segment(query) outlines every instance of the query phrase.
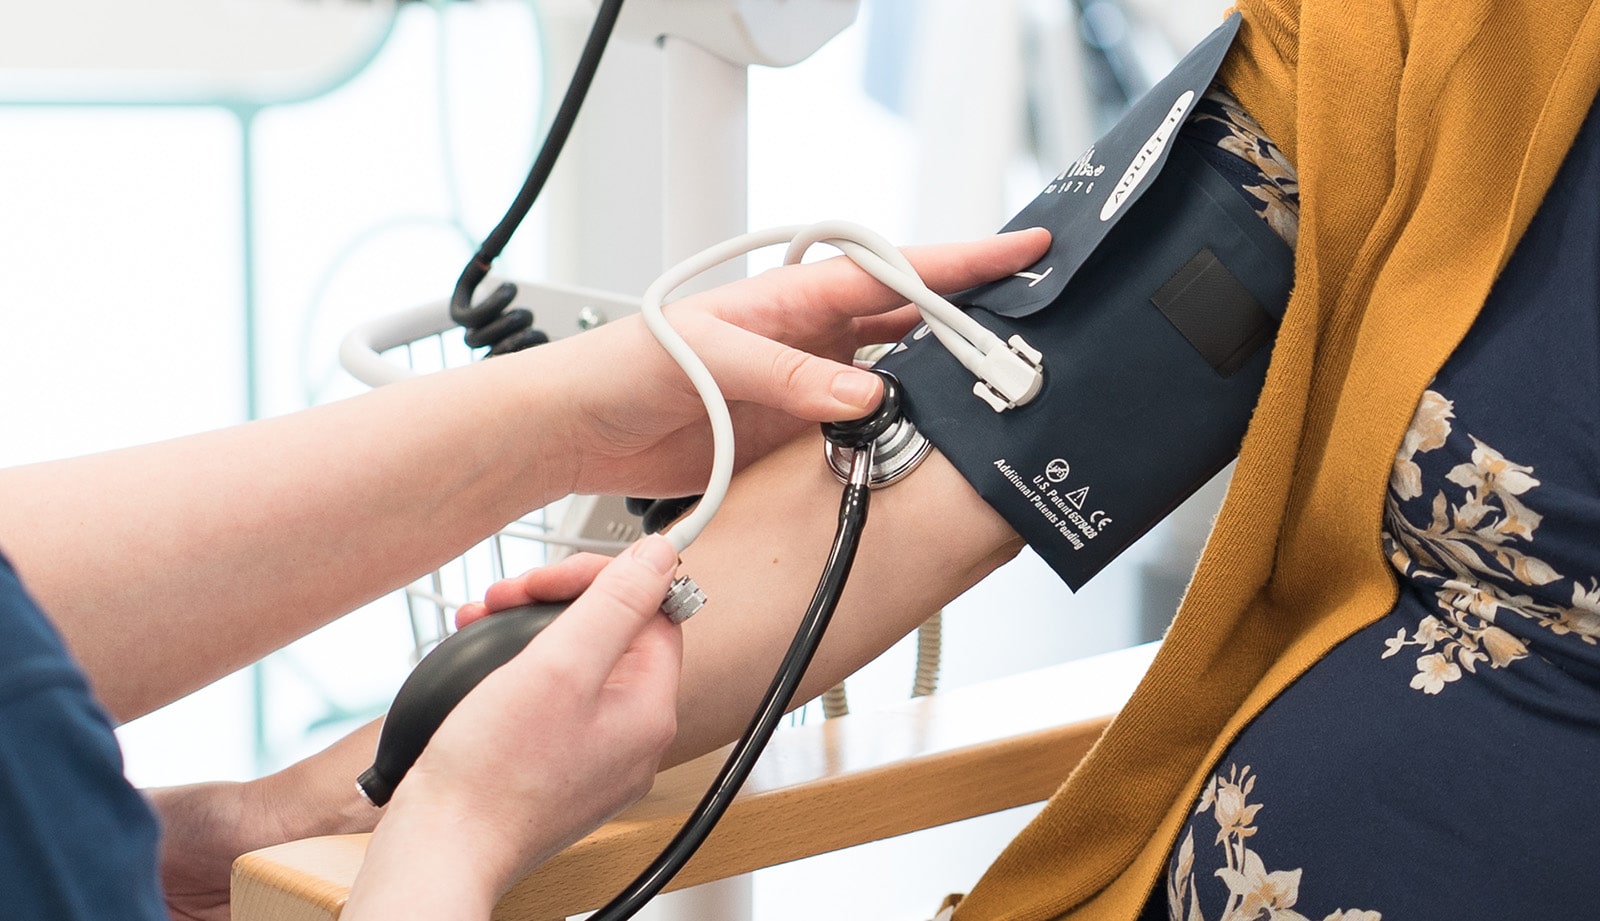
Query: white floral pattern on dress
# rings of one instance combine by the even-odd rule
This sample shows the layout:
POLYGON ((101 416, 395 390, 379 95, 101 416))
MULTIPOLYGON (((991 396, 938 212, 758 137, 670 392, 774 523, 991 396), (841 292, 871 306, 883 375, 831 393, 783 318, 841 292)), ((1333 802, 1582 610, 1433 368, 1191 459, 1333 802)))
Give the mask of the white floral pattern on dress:
MULTIPOLYGON (((1248 839, 1257 833, 1256 816, 1265 804, 1248 801, 1257 781, 1249 766, 1230 765, 1226 775, 1214 775, 1204 790, 1195 811, 1196 816, 1211 812, 1219 827, 1213 845, 1224 849, 1225 865, 1214 873, 1227 887, 1229 896, 1217 921, 1311 921, 1310 917, 1297 910, 1302 869, 1268 871, 1261 855, 1248 846, 1248 839)), ((1170 921, 1206 921, 1200 905, 1194 877, 1194 825, 1192 821, 1167 878, 1167 902, 1170 921)), ((1378 911, 1335 909, 1320 921, 1383 921, 1378 911)))
POLYGON ((1502 669, 1530 654, 1527 643, 1496 623, 1507 612, 1527 619, 1557 635, 1572 634, 1591 646, 1600 640, 1600 578, 1573 579, 1570 605, 1553 604, 1522 591, 1552 585, 1567 578, 1530 552, 1543 518, 1523 500, 1541 485, 1531 466, 1515 462, 1471 434, 1470 462, 1457 464, 1444 478, 1460 490, 1454 498, 1442 487, 1431 500, 1429 522, 1420 525, 1404 516, 1400 503, 1424 496, 1423 475, 1414 457, 1443 447, 1453 432, 1454 403, 1433 390, 1426 391, 1394 461, 1387 498, 1383 539, 1391 563, 1412 583, 1433 587, 1439 612, 1420 621, 1409 637, 1403 627, 1385 642, 1384 659, 1412 646, 1420 652, 1410 687, 1435 696, 1483 663, 1502 669))

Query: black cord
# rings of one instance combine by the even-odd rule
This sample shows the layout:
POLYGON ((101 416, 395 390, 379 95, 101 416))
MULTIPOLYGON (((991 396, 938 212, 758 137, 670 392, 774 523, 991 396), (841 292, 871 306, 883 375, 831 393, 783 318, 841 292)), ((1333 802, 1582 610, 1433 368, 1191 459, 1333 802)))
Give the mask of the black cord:
POLYGON ((680 831, 653 862, 628 887, 592 916, 591 921, 620 921, 631 917, 662 889, 690 859, 726 811, 750 773, 791 702, 832 617, 849 574, 866 520, 870 491, 863 483, 850 483, 843 492, 835 538, 817 588, 780 668, 757 711, 715 780, 680 831))
POLYGON ((515 351, 548 341, 548 336, 532 328, 533 314, 521 308, 505 311, 516 295, 515 285, 505 284, 475 306, 470 298, 531 209, 543 189, 570 134, 591 85, 623 5, 623 0, 603 0, 561 103, 522 188, 509 209, 460 274, 450 302, 450 319, 467 329, 467 344, 472 347, 489 346, 491 355, 515 351))
MULTIPOLYGON (((753 716, 720 771, 683 826, 652 863, 594 917, 600 921, 625 921, 659 893, 693 856, 737 796, 789 706, 831 620, 852 567, 867 516, 874 444, 855 446, 850 479, 842 495, 835 537, 815 592, 777 672, 753 716)), ((564 604, 543 604, 510 609, 471 624, 444 641, 421 661, 399 690, 386 718, 372 765, 357 780, 358 790, 376 806, 385 805, 450 711, 487 675, 518 653, 566 608, 564 604)))
MULTIPOLYGON (((699 848, 739 792, 787 710, 831 620, 852 567, 866 519, 871 494, 864 481, 848 483, 843 492, 835 538, 817 588, 780 667, 757 710, 726 762, 687 822, 656 859, 617 896, 592 916, 592 921, 621 921, 632 917, 670 882, 699 848)), ((603 0, 567 91, 526 180, 514 202, 458 278, 450 303, 451 320, 467 328, 466 341, 470 347, 490 346, 490 355, 516 351, 549 339, 532 328, 532 313, 522 309, 506 310, 516 296, 515 285, 503 284, 476 306, 470 298, 538 198, 573 127, 620 12, 623 0, 603 0)))
POLYGON ((644 533, 653 534, 663 532, 675 521, 696 505, 701 500, 702 494, 682 497, 655 499, 635 497, 625 497, 624 507, 629 513, 642 517, 641 526, 644 533))
POLYGON ((786 654, 755 714, 712 783, 683 826, 655 860, 617 896, 593 915, 590 921, 623 921, 633 916, 673 878, 691 858, 726 811, 742 787, 789 706, 815 654, 836 609, 852 567, 866 521, 871 492, 869 482, 878 438, 899 418, 903 395, 897 377, 878 369, 885 390, 878 410, 861 420, 822 425, 823 434, 831 443, 852 449, 852 467, 841 497, 835 536, 818 585, 786 654))

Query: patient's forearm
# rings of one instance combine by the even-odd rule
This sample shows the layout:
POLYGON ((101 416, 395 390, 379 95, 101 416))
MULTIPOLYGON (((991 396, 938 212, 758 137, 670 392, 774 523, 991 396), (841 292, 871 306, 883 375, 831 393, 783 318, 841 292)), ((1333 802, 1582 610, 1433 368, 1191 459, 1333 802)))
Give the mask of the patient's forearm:
MULTIPOLYGON (((679 735, 666 763, 683 761, 732 740, 744 728, 771 679, 814 590, 835 530, 841 487, 823 463, 820 436, 807 436, 776 452, 739 476, 715 520, 684 554, 683 572, 692 576, 708 593, 709 604, 685 625, 685 660, 679 712, 679 735)), ((795 702, 802 703, 866 664, 938 609, 1019 551, 1023 543, 936 451, 913 475, 898 484, 874 492, 860 551, 835 617, 795 702)))

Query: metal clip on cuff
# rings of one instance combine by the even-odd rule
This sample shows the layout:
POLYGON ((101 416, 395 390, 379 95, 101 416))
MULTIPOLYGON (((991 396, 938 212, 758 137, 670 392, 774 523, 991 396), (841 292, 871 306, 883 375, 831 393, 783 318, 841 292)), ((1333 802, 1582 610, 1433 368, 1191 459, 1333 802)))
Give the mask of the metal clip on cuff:
POLYGON ((985 355, 979 371, 980 380, 973 385, 973 393, 998 413, 1031 402, 1043 387, 1042 353, 1030 346, 1020 335, 1013 335, 1007 341, 1004 348, 997 348, 985 355))

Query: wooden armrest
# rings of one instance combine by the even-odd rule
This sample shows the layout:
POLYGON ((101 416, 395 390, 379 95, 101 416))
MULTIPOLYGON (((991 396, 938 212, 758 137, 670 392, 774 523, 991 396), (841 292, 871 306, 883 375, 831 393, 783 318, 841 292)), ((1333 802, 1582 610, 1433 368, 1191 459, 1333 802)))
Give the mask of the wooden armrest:
MULTIPOLYGON (((780 729, 722 822, 669 888, 700 884, 805 857, 1036 802, 1048 797, 1093 743, 1147 668, 1156 644, 1147 644, 801 727, 780 729)), ((546 921, 582 913, 603 906, 644 868, 676 833, 721 766, 725 750, 662 772, 648 797, 524 878, 504 897, 494 916, 501 921, 546 921)), ((365 851, 367 834, 299 840, 243 855, 233 867, 232 914, 234 921, 324 921, 338 917, 365 851)))

